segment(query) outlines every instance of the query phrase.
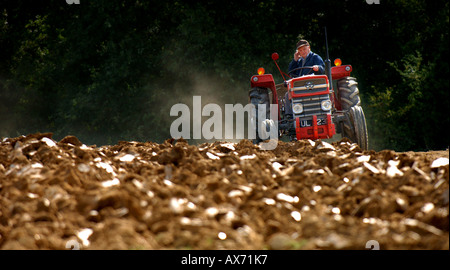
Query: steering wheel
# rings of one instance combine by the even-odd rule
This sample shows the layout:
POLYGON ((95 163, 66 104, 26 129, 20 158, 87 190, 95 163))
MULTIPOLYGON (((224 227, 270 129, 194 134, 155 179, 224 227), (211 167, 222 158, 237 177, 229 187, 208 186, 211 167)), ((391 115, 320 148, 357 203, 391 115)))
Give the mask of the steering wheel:
POLYGON ((289 76, 295 71, 302 69, 309 69, 307 68, 312 69, 305 75, 309 75, 313 70, 313 66, 305 66, 303 67, 299 67, 292 70, 288 73, 289 76))

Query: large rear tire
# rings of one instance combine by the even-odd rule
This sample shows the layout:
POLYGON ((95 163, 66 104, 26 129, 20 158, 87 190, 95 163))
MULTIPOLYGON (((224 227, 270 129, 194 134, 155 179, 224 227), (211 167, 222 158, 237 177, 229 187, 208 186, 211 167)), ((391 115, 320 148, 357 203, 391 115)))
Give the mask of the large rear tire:
POLYGON ((270 103, 269 92, 267 88, 255 87, 256 88, 252 88, 249 92, 249 95, 250 103, 254 105, 255 107, 255 111, 252 115, 252 121, 254 121, 256 130, 255 131, 256 135, 256 139, 253 139, 253 144, 257 144, 262 141, 263 141, 259 135, 259 131, 258 133, 260 123, 265 123, 265 119, 270 119, 270 103), (262 108, 258 105, 263 105, 263 109, 265 106, 265 112, 264 119, 259 119, 260 113, 258 112, 258 108, 262 108))
POLYGON ((338 94, 341 105, 343 111, 348 111, 351 107, 356 106, 360 106, 361 104, 359 93, 358 84, 355 78, 351 77, 346 77, 341 79, 337 81, 338 90, 338 94))
POLYGON ((345 120, 341 124, 342 136, 349 138, 353 142, 358 144, 362 150, 368 150, 368 135, 366 122, 365 117, 363 110, 361 106, 361 102, 359 94, 358 84, 355 78, 351 77, 346 77, 341 79, 337 82, 338 88, 338 94, 342 109, 345 113, 345 120))
POLYGON ((342 124, 342 136, 349 138, 353 142, 358 144, 362 150, 368 150, 368 135, 366 122, 364 113, 362 107, 358 105, 359 106, 354 106, 349 109, 345 114, 345 120, 342 124))

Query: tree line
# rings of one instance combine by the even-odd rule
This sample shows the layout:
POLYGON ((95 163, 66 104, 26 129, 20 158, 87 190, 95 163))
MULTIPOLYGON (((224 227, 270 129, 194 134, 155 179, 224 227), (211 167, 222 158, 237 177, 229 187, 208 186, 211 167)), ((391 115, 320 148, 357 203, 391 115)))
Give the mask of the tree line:
POLYGON ((311 42, 311 50, 326 58, 324 28, 328 30, 329 52, 331 60, 338 57, 353 67, 353 76, 357 78, 368 125, 371 149, 418 150, 447 149, 449 118, 448 47, 449 1, 400 0, 382 1, 378 4, 369 4, 365 1, 324 0, 296 1, 269 0, 265 1, 205 1, 79 0, 80 4, 69 4, 63 0, 32 1, 28 0, 1 0, 0 6, 0 137, 10 137, 37 132, 53 132, 56 139, 71 134, 88 144, 113 144, 120 140, 149 141, 161 142, 170 137, 169 128, 174 118, 169 115, 171 105, 178 103, 192 103, 192 95, 202 95, 202 101, 223 104, 248 102, 249 79, 261 65, 280 83, 282 79, 269 56, 276 51, 280 56, 279 63, 286 71, 298 40, 304 38, 311 42))

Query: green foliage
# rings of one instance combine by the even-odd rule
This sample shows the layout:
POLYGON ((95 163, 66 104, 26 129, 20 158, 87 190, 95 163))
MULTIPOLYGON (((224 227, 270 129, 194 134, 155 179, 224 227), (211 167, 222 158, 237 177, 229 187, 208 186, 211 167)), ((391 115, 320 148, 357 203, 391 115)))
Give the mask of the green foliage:
POLYGON ((448 77, 448 62, 441 59, 447 59, 448 49, 448 33, 442 30, 448 28, 448 3, 439 2, 434 6, 421 1, 394 1, 392 7, 402 12, 401 18, 410 18, 407 20, 395 19, 395 27, 390 28, 391 36, 405 42, 395 51, 399 56, 384 62, 389 69, 381 82, 371 82, 372 86, 369 96, 367 106, 369 116, 369 128, 372 145, 375 149, 417 150, 446 149, 449 144, 447 127, 449 123, 448 110, 449 82, 444 78, 448 77))
POLYGON ((375 93, 369 98, 370 102, 368 107, 372 114, 373 126, 378 127, 372 135, 374 144, 383 144, 387 148, 394 148, 403 150, 410 149, 418 149, 423 148, 424 139, 428 133, 420 127, 427 123, 426 122, 431 120, 427 114, 429 101, 424 98, 424 91, 434 91, 434 89, 429 89, 428 83, 432 78, 431 67, 423 64, 423 60, 420 53, 416 51, 416 54, 409 54, 405 58, 400 60, 401 65, 397 62, 387 62, 398 74, 401 79, 399 83, 388 87, 383 91, 372 91, 375 93))
POLYGON ((270 58, 271 53, 277 51, 280 55, 279 65, 285 72, 294 52, 294 45, 300 37, 310 40, 313 51, 325 58, 324 25, 328 30, 330 58, 340 57, 345 63, 353 65, 353 76, 357 77, 368 124, 371 147, 378 150, 389 148, 398 150, 439 149, 448 147, 448 135, 441 132, 449 125, 448 84, 448 23, 448 1, 401 0, 381 1, 381 5, 369 5, 364 1, 330 1, 322 0, 289 2, 280 0, 256 1, 136 1, 81 1, 80 5, 68 5, 62 0, 37 1, 25 0, 6 0, 0 8, 0 136, 15 136, 26 133, 52 131, 57 139, 72 133, 88 144, 112 144, 120 140, 154 141, 161 142, 170 137, 169 128, 174 118, 169 116, 171 105, 181 102, 191 105, 193 95, 202 95, 202 102, 229 103, 246 103, 250 77, 262 65, 280 83, 282 79, 270 58))

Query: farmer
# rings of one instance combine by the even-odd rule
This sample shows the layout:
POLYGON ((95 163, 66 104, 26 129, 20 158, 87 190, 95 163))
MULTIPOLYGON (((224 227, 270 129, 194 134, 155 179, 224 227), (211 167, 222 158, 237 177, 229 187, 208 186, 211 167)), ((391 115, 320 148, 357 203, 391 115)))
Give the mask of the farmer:
MULTIPOLYGON (((288 70, 292 77, 297 77, 307 75, 313 73, 316 75, 324 74, 325 66, 323 59, 317 54, 311 51, 309 42, 303 39, 298 42, 296 47, 297 49, 294 55, 294 59, 290 62, 288 70), (307 67, 309 66, 313 68, 308 68, 300 69, 296 70, 291 73, 290 72, 296 68, 307 67)), ((285 114, 289 119, 293 119, 293 114, 289 98, 288 97, 288 91, 285 95, 285 114)))

